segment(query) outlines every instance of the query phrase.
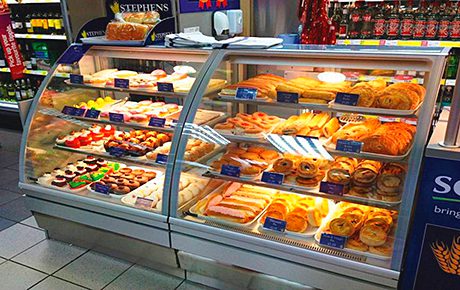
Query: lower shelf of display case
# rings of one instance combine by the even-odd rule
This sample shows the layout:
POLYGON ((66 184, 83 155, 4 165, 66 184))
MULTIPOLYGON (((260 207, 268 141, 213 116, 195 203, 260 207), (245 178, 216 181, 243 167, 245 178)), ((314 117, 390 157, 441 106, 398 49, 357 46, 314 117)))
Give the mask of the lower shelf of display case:
POLYGON ((244 179, 211 172, 209 170, 202 175, 205 177, 219 179, 229 181, 242 183, 249 184, 257 186, 266 187, 288 192, 293 192, 303 194, 310 196, 319 197, 325 198, 337 201, 343 201, 360 204, 382 208, 389 209, 394 209, 399 207, 400 202, 389 202, 359 197, 347 195, 337 195, 324 193, 320 192, 316 189, 312 189, 304 188, 283 184, 280 185, 263 182, 259 180, 248 179, 244 179))

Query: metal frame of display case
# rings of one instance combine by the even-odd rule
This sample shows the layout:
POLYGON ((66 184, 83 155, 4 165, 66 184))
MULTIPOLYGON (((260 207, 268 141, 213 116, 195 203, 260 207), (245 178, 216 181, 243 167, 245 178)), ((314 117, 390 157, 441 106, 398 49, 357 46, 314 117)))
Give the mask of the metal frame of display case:
MULTIPOLYGON (((174 138, 171 153, 176 158, 173 167, 168 167, 166 174, 173 177, 168 189, 171 194, 170 206, 171 242, 173 248, 215 259, 222 262, 274 274, 315 287, 327 289, 339 288, 345 277, 352 289, 371 289, 383 286, 392 288, 396 287, 416 189, 418 174, 435 107, 435 101, 448 49, 418 50, 395 48, 377 49, 373 48, 333 47, 304 47, 300 46, 293 49, 270 49, 265 51, 245 50, 223 50, 216 53, 206 75, 201 82, 202 86, 194 90, 194 98, 187 99, 185 105, 188 115, 182 115, 174 138), (187 137, 183 136, 184 124, 193 123, 195 112, 198 108, 207 84, 220 64, 227 60, 236 65, 269 65, 280 66, 370 69, 412 70, 425 72, 424 83, 427 90, 424 102, 418 113, 417 132, 414 138, 414 145, 408 163, 408 175, 406 179, 399 212, 398 225, 395 236, 395 244, 390 269, 380 267, 378 263, 372 265, 360 262, 360 256, 341 252, 336 250, 274 237, 266 234, 255 234, 207 221, 202 224, 177 217, 177 200, 178 184, 182 168, 178 164, 184 154, 187 137), (298 268, 299 264, 308 268, 298 268), (325 278, 322 274, 331 275, 325 278)), ((302 104, 303 109, 309 105, 302 104)))

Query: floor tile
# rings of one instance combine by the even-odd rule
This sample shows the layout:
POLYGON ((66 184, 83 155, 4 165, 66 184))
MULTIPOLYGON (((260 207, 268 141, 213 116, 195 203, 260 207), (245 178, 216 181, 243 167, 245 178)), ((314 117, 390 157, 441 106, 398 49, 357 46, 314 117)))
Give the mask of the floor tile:
POLYGON ((32 214, 30 210, 26 208, 25 202, 25 198, 26 197, 22 196, 19 198, 14 200, 0 206, 0 217, 2 217, 19 222, 31 216, 32 216, 32 214))
POLYGON ((6 261, 8 261, 2 258, 0 258, 0 264, 4 263, 6 261))
MULTIPOLYGON (((21 194, 21 195, 25 193, 20 189, 18 185, 19 181, 19 176, 14 179, 9 181, 0 182, 0 188, 16 193, 21 194)), ((18 173, 20 172, 9 169, 7 170, 11 171, 15 171, 14 172, 18 173)))
POLYGON ((145 289, 159 289, 163 290, 174 289, 181 283, 183 279, 172 276, 159 272, 137 265, 135 265, 125 272, 114 281, 109 284, 105 289, 109 290, 113 290, 134 289, 140 290, 145 289))
POLYGON ((58 241, 47 239, 32 247, 12 259, 14 261, 49 274, 53 273, 83 254, 86 250, 80 247, 74 246, 58 241))
POLYGON ((87 289, 76 285, 62 280, 51 276, 50 276, 35 286, 30 289, 33 290, 76 290, 87 289))
POLYGON ((16 222, 6 219, 0 217, 0 231, 1 231, 15 224, 16 224, 16 222))
POLYGON ((28 288, 35 284, 41 280, 46 277, 46 274, 42 273, 10 261, 8 261, 0 265, 0 269, 1 285, 2 289, 15 290, 23 290, 28 288))
POLYGON ((0 150, 0 167, 7 168, 5 167, 11 166, 18 162, 19 160, 19 154, 14 152, 10 152, 5 150, 0 150))
POLYGON ((34 217, 35 216, 32 216, 28 218, 23 220, 22 222, 21 220, 21 224, 27 225, 38 229, 41 229, 37 223, 34 217))
POLYGON ((205 286, 205 285, 200 284, 189 281, 185 281, 176 289, 179 290, 212 290, 216 288, 214 288, 205 286))
POLYGON ((100 289, 109 283, 124 271, 132 265, 130 263, 95 252, 90 251, 77 259, 53 275, 55 276, 92 289, 100 289))
POLYGON ((0 232, 0 256, 4 258, 9 259, 41 241, 45 239, 45 232, 28 226, 18 223, 0 232))
POLYGON ((1 189, 0 190, 0 205, 4 204, 20 197, 21 197, 21 195, 17 193, 1 189))

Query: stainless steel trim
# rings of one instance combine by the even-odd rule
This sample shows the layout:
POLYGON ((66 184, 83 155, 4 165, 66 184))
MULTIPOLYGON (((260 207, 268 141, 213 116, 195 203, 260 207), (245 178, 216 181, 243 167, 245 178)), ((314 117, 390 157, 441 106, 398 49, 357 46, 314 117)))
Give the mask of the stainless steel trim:
POLYGON ((61 8, 61 12, 63 19, 66 37, 67 44, 70 45, 73 41, 71 24, 70 23, 69 14, 67 4, 67 0, 61 0, 61 5, 60 3, 61 8))
POLYGON ((446 130, 445 136, 443 141, 438 144, 442 146, 450 148, 456 148, 460 147, 460 144, 457 144, 457 139, 459 134, 460 124, 460 65, 457 71, 456 77, 457 76, 455 84, 453 96, 451 104, 450 112, 446 130))

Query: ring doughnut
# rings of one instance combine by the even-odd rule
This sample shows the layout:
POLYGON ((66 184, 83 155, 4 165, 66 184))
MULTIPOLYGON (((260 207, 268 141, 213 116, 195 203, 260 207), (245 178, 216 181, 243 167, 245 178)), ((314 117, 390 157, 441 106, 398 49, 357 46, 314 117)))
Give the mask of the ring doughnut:
POLYGON ((108 176, 115 178, 115 179, 119 178, 123 176, 123 174, 119 172, 114 172, 112 173, 108 176))
POLYGON ((126 174, 121 177, 128 180, 133 180, 135 177, 135 175, 131 174, 126 174))
POLYGON ((300 162, 297 169, 299 177, 300 176, 306 178, 311 178, 315 177, 318 173, 318 167, 316 163, 305 160, 304 160, 300 162))
POLYGON ((156 173, 152 171, 148 171, 144 173, 143 176, 148 178, 150 180, 156 177, 156 173))
POLYGON ((132 172, 132 169, 128 167, 123 167, 125 168, 122 168, 118 171, 123 174, 128 174, 132 172))
POLYGON ((134 179, 134 181, 136 181, 140 183, 141 185, 146 183, 150 180, 147 177, 143 176, 136 176, 134 179))
POLYGON ((135 176, 144 174, 145 172, 145 170, 141 169, 136 169, 132 171, 131 174, 135 175, 135 176))
POLYGON ((132 189, 135 189, 139 187, 140 185, 141 184, 137 181, 133 180, 128 180, 127 186, 132 189))
POLYGON ((277 160, 276 160, 274 164, 273 165, 273 169, 278 173, 289 173, 292 171, 293 167, 294 164, 292 160, 285 158, 281 158, 277 160))
POLYGON ((121 185, 119 186, 118 186, 113 189, 113 193, 117 195, 122 195, 127 194, 132 190, 127 186, 121 185))

